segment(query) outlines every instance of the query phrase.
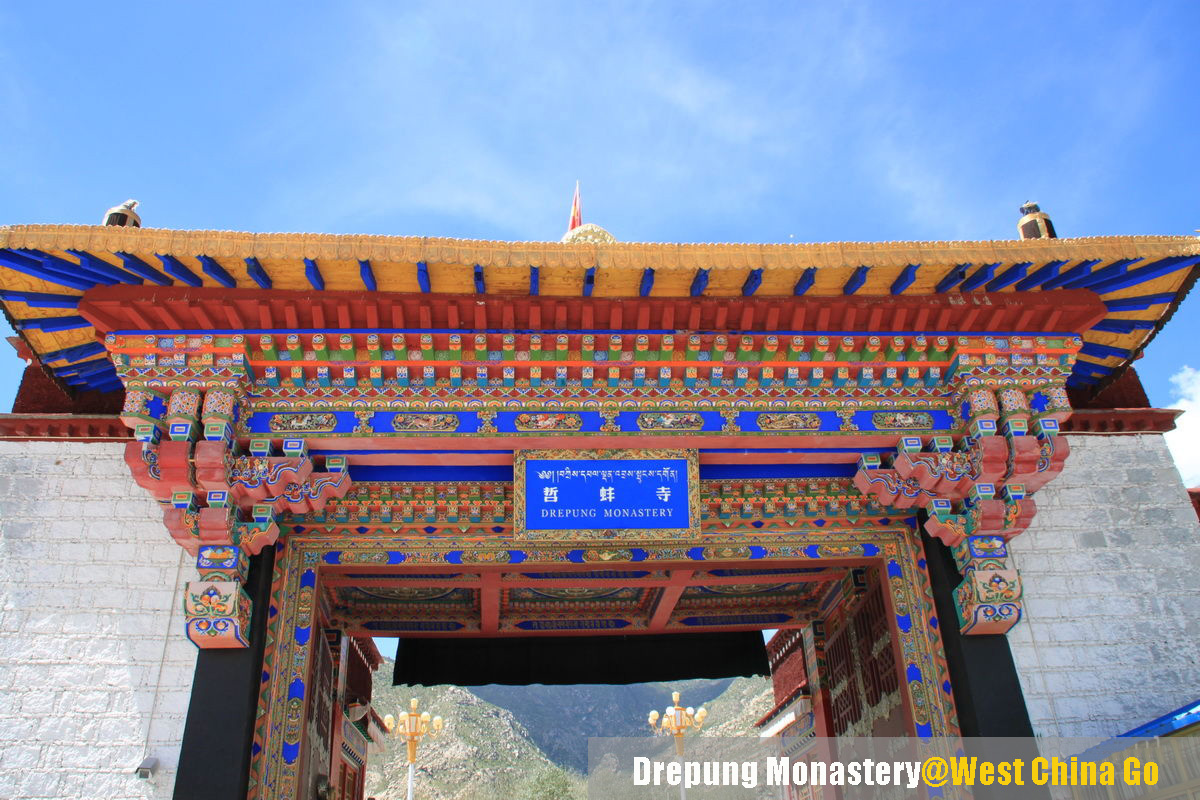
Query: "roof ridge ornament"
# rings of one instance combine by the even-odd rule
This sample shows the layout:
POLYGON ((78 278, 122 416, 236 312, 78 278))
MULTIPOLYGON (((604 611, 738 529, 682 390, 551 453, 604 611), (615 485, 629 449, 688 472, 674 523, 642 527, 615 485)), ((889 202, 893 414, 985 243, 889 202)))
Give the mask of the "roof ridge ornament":
POLYGON ((141 217, 134 211, 140 203, 134 199, 130 199, 106 211, 102 221, 103 226, 134 227, 141 227, 141 217))
POLYGON ((1033 239, 1058 238, 1053 225, 1048 215, 1040 209, 1039 203, 1028 201, 1019 208, 1022 216, 1018 223, 1019 238, 1023 240, 1033 239))

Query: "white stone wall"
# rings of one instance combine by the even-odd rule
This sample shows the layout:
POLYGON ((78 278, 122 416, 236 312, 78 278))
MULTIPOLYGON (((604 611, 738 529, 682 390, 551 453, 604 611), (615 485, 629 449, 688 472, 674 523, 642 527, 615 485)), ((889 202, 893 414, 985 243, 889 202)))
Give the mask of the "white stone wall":
POLYGON ((1138 726, 1200 698, 1200 525, 1161 435, 1070 436, 1071 453, 1062 474, 1036 494, 1037 514, 1031 528, 1013 540, 1012 547, 1023 582, 1025 617, 1008 635, 1035 733, 1045 736, 1109 737, 1138 726))
POLYGON ((181 591, 194 569, 193 560, 168 537, 158 505, 133 482, 123 461, 123 443, 0 442, 0 798, 170 798, 195 663, 195 647, 184 637, 181 591), (147 754, 159 760, 159 771, 150 781, 139 780, 131 773, 147 754))

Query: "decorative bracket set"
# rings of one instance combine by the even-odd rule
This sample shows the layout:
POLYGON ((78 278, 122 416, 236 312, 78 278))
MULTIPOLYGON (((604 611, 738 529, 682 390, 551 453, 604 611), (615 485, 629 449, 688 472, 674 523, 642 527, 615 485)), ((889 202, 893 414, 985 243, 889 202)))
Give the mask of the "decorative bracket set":
POLYGON ((244 408, 242 387, 220 384, 174 386, 145 385, 128 387, 121 419, 134 430, 135 440, 126 446, 125 459, 136 482, 164 504, 164 523, 177 543, 195 557, 200 579, 186 584, 184 606, 187 636, 202 648, 247 647, 252 603, 243 588, 249 559, 278 539, 277 517, 280 512, 308 513, 322 510, 328 499, 344 497, 351 484, 345 457, 325 457, 324 470, 318 473, 302 439, 284 439, 281 455, 273 455, 271 439, 251 439, 248 452, 240 453, 232 430, 244 408))
POLYGON ((1020 578, 1007 548, 1007 541, 1028 528, 1037 508, 1031 495, 1061 472, 1069 451, 1068 441, 1058 436, 1061 424, 1072 414, 1064 385, 1054 384, 1033 388, 1009 383, 990 389, 976 379, 966 380, 957 397, 968 432, 956 445, 952 436, 933 436, 927 444, 918 436, 903 437, 893 456, 862 455, 854 482, 862 493, 874 495, 882 505, 926 509, 925 531, 951 548, 963 580, 954 594, 961 632, 971 634, 1005 633, 1017 623, 1022 615, 1020 578))

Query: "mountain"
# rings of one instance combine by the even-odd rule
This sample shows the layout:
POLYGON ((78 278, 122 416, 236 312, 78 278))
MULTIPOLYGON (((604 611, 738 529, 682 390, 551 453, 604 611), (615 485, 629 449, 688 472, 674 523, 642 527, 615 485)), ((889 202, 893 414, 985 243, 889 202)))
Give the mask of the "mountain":
MULTIPOLYGON (((542 686, 427 687, 391 686, 392 662, 388 661, 375 673, 373 705, 381 716, 407 709, 410 697, 417 697, 421 709, 448 720, 441 737, 423 742, 418 751, 415 795, 423 800, 470 800, 501 797, 517 800, 566 800, 586 798, 587 737, 639 737, 648 735, 647 716, 651 708, 661 711, 670 704, 672 690, 680 691, 682 704, 710 709, 703 736, 757 735, 753 725, 773 705, 769 678, 682 681, 674 684, 542 686)), ((403 741, 388 739, 385 752, 371 755, 367 775, 367 796, 381 800, 405 797, 407 768, 403 741)))

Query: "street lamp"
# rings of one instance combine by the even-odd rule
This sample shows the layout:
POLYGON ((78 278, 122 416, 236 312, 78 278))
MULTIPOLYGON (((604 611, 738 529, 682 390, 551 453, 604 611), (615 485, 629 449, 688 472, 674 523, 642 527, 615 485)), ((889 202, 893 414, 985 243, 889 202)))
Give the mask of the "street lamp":
POLYGON ((657 709, 649 712, 648 723, 653 732, 673 736, 677 758, 681 766, 680 794, 681 800, 686 800, 686 789, 682 776, 682 764, 684 752, 684 734, 690 730, 699 731, 704 724, 708 713, 702 706, 698 711, 691 707, 684 708, 679 704, 680 692, 672 692, 672 706, 668 706, 661 718, 657 709))
POLYGON ((689 730, 699 731, 704 724, 708 713, 706 709, 702 707, 698 711, 691 707, 684 708, 679 705, 680 693, 676 691, 672 695, 673 705, 666 708, 664 715, 660 718, 658 710, 652 710, 649 714, 648 722, 653 732, 675 736, 676 755, 682 757, 684 753, 684 743, 683 736, 689 730))
POLYGON ((444 721, 439 715, 431 719, 429 711, 418 713, 418 700, 412 697, 409 711, 401 711, 397 719, 388 714, 383 721, 388 732, 404 738, 407 746, 408 778, 408 800, 413 800, 414 792, 414 778, 417 747, 423 737, 436 738, 444 728, 444 721))

